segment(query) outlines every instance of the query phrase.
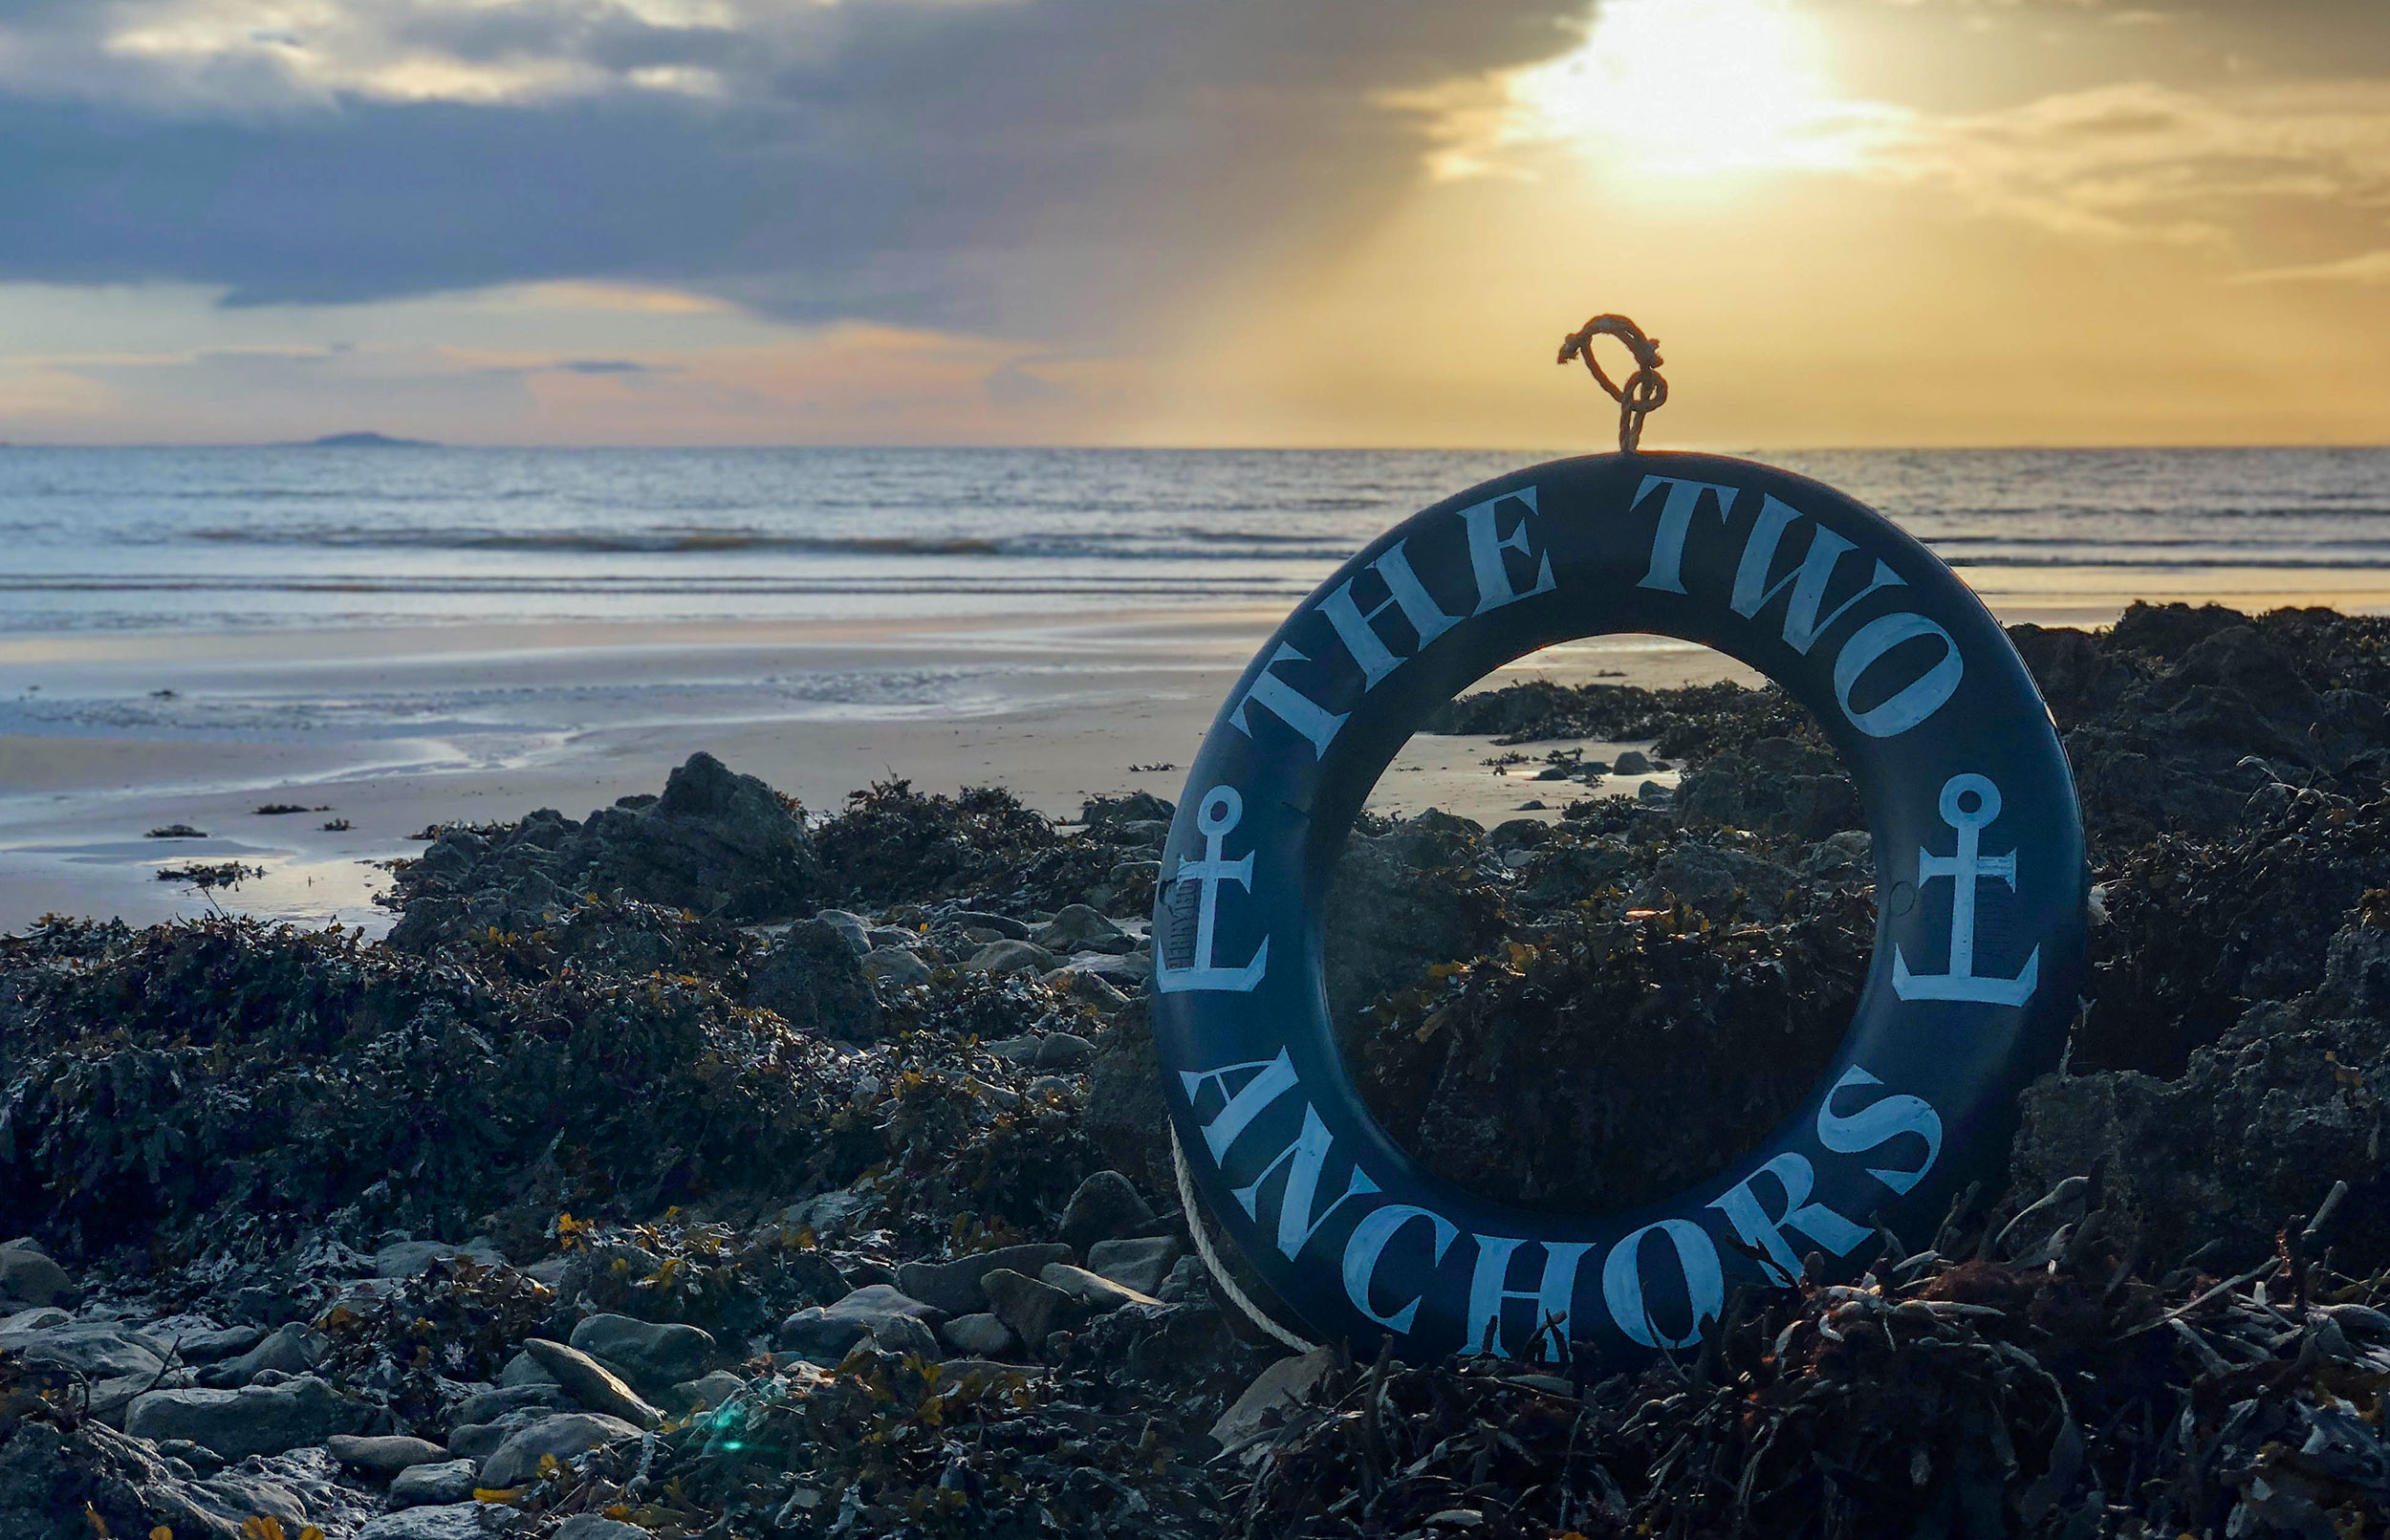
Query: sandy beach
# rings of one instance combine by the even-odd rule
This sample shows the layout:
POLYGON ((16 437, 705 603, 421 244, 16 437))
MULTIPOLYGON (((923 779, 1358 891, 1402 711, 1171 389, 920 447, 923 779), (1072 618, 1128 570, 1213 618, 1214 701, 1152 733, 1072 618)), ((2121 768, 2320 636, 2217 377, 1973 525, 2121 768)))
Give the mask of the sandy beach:
MULTIPOLYGON (((657 791, 669 769, 702 748, 823 812, 853 790, 893 775, 932 791, 999 783, 1049 815, 1071 817, 1085 795, 1142 789, 1172 799, 1225 690, 1280 614, 1250 608, 1028 621, 491 626, 251 635, 34 638, 0 641, 0 930, 17 929, 51 912, 149 922, 211 910, 381 930, 388 919, 371 900, 388 882, 380 862, 421 852, 412 836, 430 824, 511 819, 546 806, 577 817, 622 795, 657 791), (240 861, 266 874, 209 895, 157 873, 194 862, 240 861), (146 831, 182 824, 206 838, 150 838, 146 831), (260 816, 269 804, 306 811, 260 816)), ((1486 769, 1488 739, 1422 736, 1382 780, 1377 806, 1404 813, 1433 805, 1496 822, 1532 793, 1486 769)), ((1547 650, 1503 675, 1667 684, 1749 675, 1705 650, 1656 639, 1620 638, 1547 650)))

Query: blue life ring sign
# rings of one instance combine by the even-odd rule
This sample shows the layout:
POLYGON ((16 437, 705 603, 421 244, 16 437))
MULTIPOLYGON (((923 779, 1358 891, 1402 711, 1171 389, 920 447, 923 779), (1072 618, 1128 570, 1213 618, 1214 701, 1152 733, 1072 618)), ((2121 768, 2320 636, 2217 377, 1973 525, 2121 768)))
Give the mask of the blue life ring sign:
POLYGON ((2077 801, 2049 711, 1997 621, 1941 560, 1877 513, 1819 483, 1753 463, 1693 454, 1637 453, 1565 460, 1495 479, 1412 517, 1354 557, 1293 614, 1246 669, 1208 732, 1172 825, 1156 904, 1155 1034, 1169 1112, 1204 1199, 1253 1268, 1320 1337, 1368 1350, 1385 1333, 1407 1360, 1479 1349, 1538 1356, 1554 1319, 1573 1346, 1618 1356, 1700 1343, 1737 1283, 1787 1283, 1814 1252, 1853 1270, 1871 1255, 1877 1217, 1912 1242, 1931 1235, 1960 1185, 2003 1160, 2021 1087, 2057 1063, 2086 960, 2085 859, 2077 801), (1369 1116, 1335 1049, 1323 981, 1322 920, 1339 849, 1380 771, 1434 709, 1496 666, 1554 642, 1623 631, 1706 643, 1777 681, 1815 713, 1869 808, 1879 899, 1877 952, 1840 1053, 1794 1117, 1718 1176, 1660 1204, 1621 1212, 1589 1190, 1571 1214, 1526 1211, 1479 1199, 1428 1173, 1369 1116))

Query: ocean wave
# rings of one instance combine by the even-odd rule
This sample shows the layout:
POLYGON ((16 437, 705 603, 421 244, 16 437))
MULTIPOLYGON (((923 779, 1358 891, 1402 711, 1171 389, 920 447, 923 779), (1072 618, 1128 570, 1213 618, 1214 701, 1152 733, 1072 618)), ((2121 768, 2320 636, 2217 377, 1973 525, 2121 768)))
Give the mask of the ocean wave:
POLYGON ((479 529, 372 529, 357 528, 298 530, 213 528, 190 531, 190 538, 220 544, 321 547, 335 549, 376 548, 545 552, 589 553, 667 553, 738 552, 904 555, 990 555, 1003 553, 1005 542, 979 536, 839 536, 778 535, 750 530, 703 529, 607 531, 514 531, 479 529))

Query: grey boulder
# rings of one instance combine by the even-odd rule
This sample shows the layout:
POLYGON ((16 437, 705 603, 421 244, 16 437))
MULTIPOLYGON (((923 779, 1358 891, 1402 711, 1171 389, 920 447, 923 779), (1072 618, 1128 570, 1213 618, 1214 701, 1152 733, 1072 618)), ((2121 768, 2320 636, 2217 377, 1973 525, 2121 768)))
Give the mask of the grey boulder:
POLYGON ((336 1434, 360 1432, 376 1419, 372 1408, 343 1397, 328 1382, 310 1374, 270 1386, 155 1391, 133 1399, 125 1415, 126 1433, 150 1440, 187 1439, 231 1463, 255 1455, 273 1455, 303 1445, 321 1443, 336 1434))
POLYGON ((1055 959, 1048 951, 1027 941, 999 940, 989 943, 971 954, 965 965, 969 970, 993 974, 1028 971, 1041 974, 1053 967, 1055 959))
POLYGON ((318 1366, 328 1354, 329 1342, 319 1334, 298 1321, 284 1325, 237 1356, 211 1366, 199 1376, 201 1385, 215 1388, 236 1388, 247 1384, 263 1371, 273 1371, 288 1375, 303 1374, 318 1366))
POLYGON ((411 1467, 447 1460, 447 1451, 439 1445, 419 1438, 393 1435, 383 1436, 339 1435, 327 1440, 327 1449, 335 1461, 347 1467, 389 1481, 411 1467))
POLYGON ((1184 1252, 1176 1236, 1163 1236, 1100 1241, 1087 1248, 1088 1269, 1140 1294, 1156 1294, 1184 1252))
POLYGON ((72 1278, 31 1239, 22 1238, 0 1245, 0 1292, 35 1306, 48 1306, 74 1290, 72 1278))
POLYGON ((969 1255, 944 1264, 907 1263, 898 1268, 898 1283, 905 1293, 951 1315, 984 1311, 989 1301, 980 1285, 987 1272, 1002 1268, 1032 1275, 1050 1263, 1070 1261, 1073 1252, 1068 1246, 1049 1243, 1015 1246, 969 1255))
POLYGON ((704 1374, 718 1353, 714 1337, 698 1327, 676 1323, 651 1323, 617 1313, 601 1313, 580 1320, 572 1331, 568 1344, 622 1371, 641 1389, 660 1389, 704 1374))
POLYGON ((681 1381, 670 1387, 666 1403, 671 1408, 694 1413, 713 1410, 745 1388, 747 1381, 737 1374, 725 1370, 717 1370, 691 1380, 681 1381))
POLYGON ((817 1364, 836 1364, 867 1336, 892 1352, 919 1352, 931 1358, 941 1356, 931 1330, 947 1312, 887 1285, 870 1285, 855 1291, 829 1307, 808 1307, 783 1320, 776 1338, 779 1347, 817 1364))
POLYGON ((1010 1329, 992 1312, 975 1312, 958 1316, 946 1322, 940 1330, 945 1341, 957 1352, 978 1357, 990 1357, 1016 1349, 1019 1344, 1010 1329))
POLYGON ((663 1415, 619 1377, 584 1352, 564 1344, 537 1337, 527 1339, 523 1348, 553 1375, 567 1393, 589 1410, 617 1418, 649 1431, 661 1425, 663 1415))
POLYGON ((461 1503, 469 1500, 477 1483, 475 1460, 460 1458, 411 1466, 394 1477, 389 1489, 389 1504, 393 1509, 461 1503))
POLYGON ((398 1243, 376 1251, 372 1259, 376 1276, 383 1278, 408 1278, 422 1275, 440 1260, 464 1257, 482 1267, 503 1266, 506 1260, 485 1238, 476 1237, 462 1244, 424 1241, 398 1243))
POLYGON ((913 950, 902 946, 890 945, 875 948, 862 959, 864 973, 873 980, 902 987, 928 983, 932 970, 913 950))
POLYGON ((1069 1200, 1056 1229, 1061 1241, 1078 1254, 1087 1255, 1093 1246, 1122 1236, 1152 1223, 1156 1215, 1127 1176, 1116 1170, 1101 1170, 1086 1178, 1069 1200))
POLYGON ((561 1464, 597 1448, 639 1436, 642 1429, 621 1419, 597 1412, 554 1414, 517 1431, 497 1447, 482 1464, 478 1478, 483 1488, 503 1489, 522 1485, 536 1475, 542 1459, 552 1455, 561 1464))
POLYGON ((993 1269, 981 1281, 994 1314, 1024 1343, 1032 1347, 1042 1344, 1052 1332, 1070 1329, 1081 1323, 1087 1312, 1069 1293, 1045 1282, 1007 1269, 993 1269))

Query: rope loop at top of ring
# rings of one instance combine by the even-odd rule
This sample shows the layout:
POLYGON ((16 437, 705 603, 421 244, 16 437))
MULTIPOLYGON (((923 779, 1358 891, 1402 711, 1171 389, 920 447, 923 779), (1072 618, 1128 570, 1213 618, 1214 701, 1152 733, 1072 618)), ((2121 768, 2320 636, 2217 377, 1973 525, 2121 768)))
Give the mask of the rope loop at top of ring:
POLYGON ((1584 327, 1563 338, 1557 360, 1562 365, 1580 358, 1595 380, 1620 406, 1619 444, 1621 454, 1636 451, 1644 419, 1667 401, 1668 387, 1658 369, 1662 362, 1656 338, 1647 336, 1631 319, 1619 315, 1601 315, 1588 321, 1584 327), (1628 349, 1637 366, 1622 384, 1613 381, 1597 359, 1592 344, 1596 336, 1613 336, 1628 349))

